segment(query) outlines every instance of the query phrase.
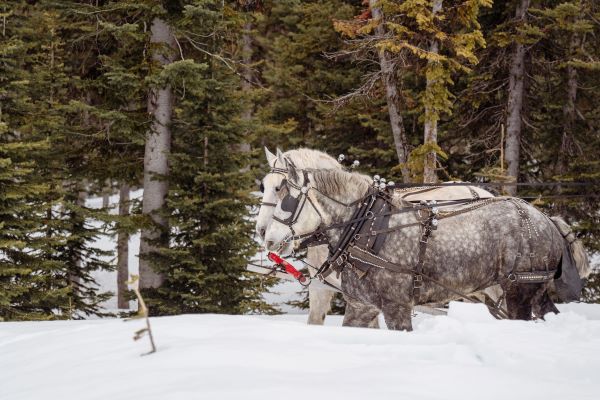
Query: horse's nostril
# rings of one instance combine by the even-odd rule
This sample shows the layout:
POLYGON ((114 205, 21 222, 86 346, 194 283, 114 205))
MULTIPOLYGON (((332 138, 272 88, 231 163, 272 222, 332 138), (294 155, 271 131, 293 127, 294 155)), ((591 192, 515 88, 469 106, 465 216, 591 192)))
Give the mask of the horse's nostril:
POLYGON ((272 250, 275 244, 275 241, 274 241, 268 240, 270 241, 266 241, 266 248, 270 250, 272 250))
POLYGON ((266 231, 266 229, 264 228, 259 228, 258 233, 261 239, 264 239, 266 231))

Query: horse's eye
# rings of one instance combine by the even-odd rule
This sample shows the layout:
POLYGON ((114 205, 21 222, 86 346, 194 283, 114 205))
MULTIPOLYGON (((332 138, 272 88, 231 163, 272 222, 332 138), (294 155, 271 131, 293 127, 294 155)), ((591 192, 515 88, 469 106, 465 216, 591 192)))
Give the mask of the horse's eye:
POLYGON ((261 193, 264 193, 264 185, 261 181, 260 186, 259 188, 261 193))

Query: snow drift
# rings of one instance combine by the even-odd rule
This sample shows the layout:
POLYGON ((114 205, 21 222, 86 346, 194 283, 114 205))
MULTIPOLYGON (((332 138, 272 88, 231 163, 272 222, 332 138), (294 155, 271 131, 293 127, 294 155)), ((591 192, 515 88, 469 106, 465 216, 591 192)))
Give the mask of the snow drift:
POLYGON ((579 304, 563 306, 561 315, 549 315, 546 322, 496 321, 479 305, 452 303, 448 316, 416 315, 414 323, 415 331, 410 333, 340 327, 341 317, 328 317, 328 327, 306 326, 306 315, 262 316, 189 315, 151 319, 159 352, 148 356, 139 356, 149 349, 146 340, 132 342, 133 332, 141 327, 142 321, 104 320, 0 323, 0 398, 4 400, 43 399, 79 400, 158 399, 178 400, 201 399, 419 399, 593 399, 600 393, 600 380, 596 377, 600 366, 600 305, 579 304))

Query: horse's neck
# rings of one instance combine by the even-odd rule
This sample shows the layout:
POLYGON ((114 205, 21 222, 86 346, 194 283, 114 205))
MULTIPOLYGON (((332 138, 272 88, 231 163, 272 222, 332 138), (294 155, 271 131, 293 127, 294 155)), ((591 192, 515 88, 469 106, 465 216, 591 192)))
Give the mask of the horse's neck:
MULTIPOLYGON (((350 206, 346 206, 337 203, 329 199, 327 199, 321 202, 321 206, 328 217, 329 220, 329 224, 342 224, 350 221, 357 209, 361 205, 360 203, 350 206)), ((345 225, 344 227, 329 230, 325 232, 331 244, 334 245, 338 242, 341 234, 345 228, 345 225)), ((343 199, 335 199, 338 201, 349 204, 354 202, 365 196, 358 197, 357 199, 355 193, 354 196, 343 199)))
POLYGON ((341 196, 333 201, 329 198, 325 198, 320 203, 328 218, 332 224, 342 223, 348 221, 356 210, 359 205, 354 203, 365 196, 356 197, 356 194, 352 195, 348 194, 348 196, 341 196), (346 206, 343 204, 353 204, 350 206, 346 206))

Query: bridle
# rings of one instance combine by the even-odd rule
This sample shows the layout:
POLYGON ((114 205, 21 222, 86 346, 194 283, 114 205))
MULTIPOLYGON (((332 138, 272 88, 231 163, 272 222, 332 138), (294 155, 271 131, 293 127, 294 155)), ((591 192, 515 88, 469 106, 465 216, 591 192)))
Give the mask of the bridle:
POLYGON ((319 226, 323 225, 323 218, 319 210, 309 195, 309 191, 313 188, 309 185, 308 172, 302 169, 303 177, 303 186, 298 185, 286 179, 282 183, 281 187, 290 187, 299 190, 300 194, 296 197, 292 196, 288 188, 287 193, 281 201, 280 206, 282 211, 289 212, 291 215, 283 219, 273 215, 272 219, 282 224, 290 229, 291 235, 283 242, 289 242, 298 236, 293 227, 297 221, 307 203, 311 205, 319 217, 320 221, 319 226))
MULTIPOLYGON (((276 159, 274 164, 269 173, 279 174, 285 176, 279 187, 280 190, 286 188, 287 192, 284 198, 280 200, 282 211, 289 212, 291 216, 284 218, 279 218, 273 214, 272 219, 286 226, 290 231, 290 235, 287 235, 280 245, 287 243, 300 238, 311 236, 313 233, 302 235, 297 235, 293 227, 300 216, 306 204, 309 203, 318 215, 320 220, 319 227, 323 226, 323 218, 321 213, 309 195, 309 191, 314 188, 309 185, 308 172, 304 169, 296 168, 292 161, 287 158, 287 162, 291 164, 297 172, 303 173, 303 185, 301 186, 289 181, 287 178, 289 171, 287 168, 280 168, 276 166, 278 160, 276 159), (296 197, 292 196, 289 189, 290 187, 299 190, 300 194, 296 197)), ((262 201, 260 206, 277 207, 278 203, 266 202, 262 201)))
MULTIPOLYGON (((276 174, 278 174, 284 176, 284 182, 287 178, 287 175, 289 171, 285 168, 280 168, 276 166, 277 164, 278 159, 275 159, 274 165, 271 168, 269 173, 276 174)), ((278 203, 267 202, 261 201, 260 206, 276 207, 278 203)))

